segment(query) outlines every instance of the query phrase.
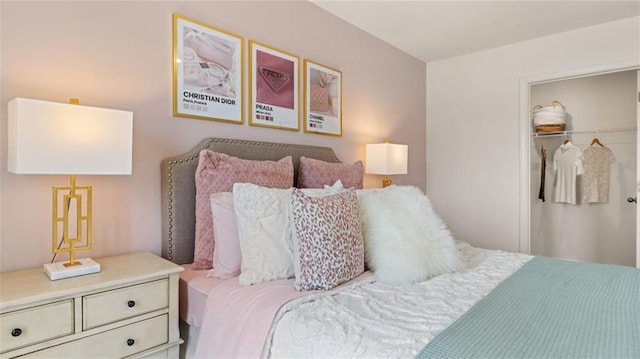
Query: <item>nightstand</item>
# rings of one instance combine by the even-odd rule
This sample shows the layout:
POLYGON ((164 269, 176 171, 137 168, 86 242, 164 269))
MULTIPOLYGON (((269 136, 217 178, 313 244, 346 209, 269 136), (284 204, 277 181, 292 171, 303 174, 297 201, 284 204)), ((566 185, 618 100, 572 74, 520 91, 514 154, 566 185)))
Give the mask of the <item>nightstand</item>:
POLYGON ((18 356, 22 358, 111 358, 134 357, 157 358, 177 358, 179 346, 182 342, 179 336, 178 317, 178 280, 182 267, 150 253, 136 253, 96 259, 101 266, 100 273, 53 281, 49 280, 41 268, 14 272, 0 273, 0 358, 10 358, 18 356))

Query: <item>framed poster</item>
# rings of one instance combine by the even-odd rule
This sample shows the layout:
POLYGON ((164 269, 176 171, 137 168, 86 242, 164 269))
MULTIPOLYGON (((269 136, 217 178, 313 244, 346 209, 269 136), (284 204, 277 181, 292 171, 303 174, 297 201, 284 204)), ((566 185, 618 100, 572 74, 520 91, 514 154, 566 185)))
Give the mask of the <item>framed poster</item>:
POLYGON ((249 39, 250 95, 249 125, 278 128, 297 131, 299 127, 299 57, 254 41, 249 39))
POLYGON ((304 62, 304 132, 338 136, 342 136, 342 114, 341 110, 342 104, 342 75, 340 71, 333 69, 305 59, 304 62))
POLYGON ((174 66, 173 91, 173 116, 210 120, 224 121, 239 124, 243 123, 242 60, 243 39, 239 36, 174 13, 173 18, 173 60, 174 66))

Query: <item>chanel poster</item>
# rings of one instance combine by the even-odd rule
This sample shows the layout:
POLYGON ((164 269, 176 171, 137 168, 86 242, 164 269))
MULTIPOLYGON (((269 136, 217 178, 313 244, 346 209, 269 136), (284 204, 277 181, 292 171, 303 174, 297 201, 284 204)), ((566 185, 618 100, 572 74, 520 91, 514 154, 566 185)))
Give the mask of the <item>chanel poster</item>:
POLYGON ((173 18, 173 58, 174 70, 173 115, 177 116, 200 119, 222 121, 241 124, 243 120, 242 71, 242 56, 243 42, 242 38, 233 34, 174 13, 173 18))
POLYGON ((342 78, 340 71, 333 69, 305 59, 304 62, 304 131, 306 132, 338 136, 342 136, 342 120, 341 116, 342 100, 341 82, 342 78))
POLYGON ((298 79, 299 67, 299 57, 254 41, 250 39, 249 43, 250 91, 250 100, 249 121, 250 125, 269 127, 299 131, 299 83, 298 79))

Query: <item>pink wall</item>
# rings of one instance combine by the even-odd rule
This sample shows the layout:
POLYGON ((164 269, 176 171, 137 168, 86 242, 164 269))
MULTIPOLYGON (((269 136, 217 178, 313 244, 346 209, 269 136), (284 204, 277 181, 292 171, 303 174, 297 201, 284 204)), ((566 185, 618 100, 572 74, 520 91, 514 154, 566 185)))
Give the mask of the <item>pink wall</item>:
MULTIPOLYGON (((31 176, 9 174, 6 169, 6 106, 8 101, 17 96, 64 102, 75 96, 85 105, 129 110, 134 112, 134 167, 132 176, 94 177, 78 177, 78 184, 92 184, 94 188, 94 249, 81 255, 96 257, 134 251, 160 252, 160 188, 159 165, 162 158, 187 151, 202 138, 212 136, 331 146, 344 162, 364 159, 364 144, 388 140, 409 145, 409 175, 394 177, 396 184, 412 184, 424 189, 426 185, 426 151, 425 136, 426 68, 424 63, 357 29, 308 2, 230 1, 222 2, 0 2, 1 71, 0 98, 2 161, 0 165, 0 272, 38 266, 50 260, 50 193, 52 185, 65 185, 69 179, 63 176, 31 176), (340 70, 343 75, 343 137, 336 137, 249 126, 172 117, 172 29, 171 16, 175 12, 267 44, 340 70)), ((380 186, 380 176, 366 176, 365 187, 380 186)))

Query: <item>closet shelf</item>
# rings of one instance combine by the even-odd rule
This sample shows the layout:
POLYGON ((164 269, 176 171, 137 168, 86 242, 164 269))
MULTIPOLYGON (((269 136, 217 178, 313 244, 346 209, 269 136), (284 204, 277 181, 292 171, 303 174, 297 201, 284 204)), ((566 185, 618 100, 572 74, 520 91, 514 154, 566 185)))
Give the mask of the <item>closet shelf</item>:
POLYGON ((627 128, 610 128, 598 129, 576 130, 571 130, 554 132, 542 133, 533 133, 531 137, 550 137, 565 136, 573 134, 593 134, 595 135, 601 133, 626 132, 634 132, 637 130, 636 127, 629 127, 627 128))

